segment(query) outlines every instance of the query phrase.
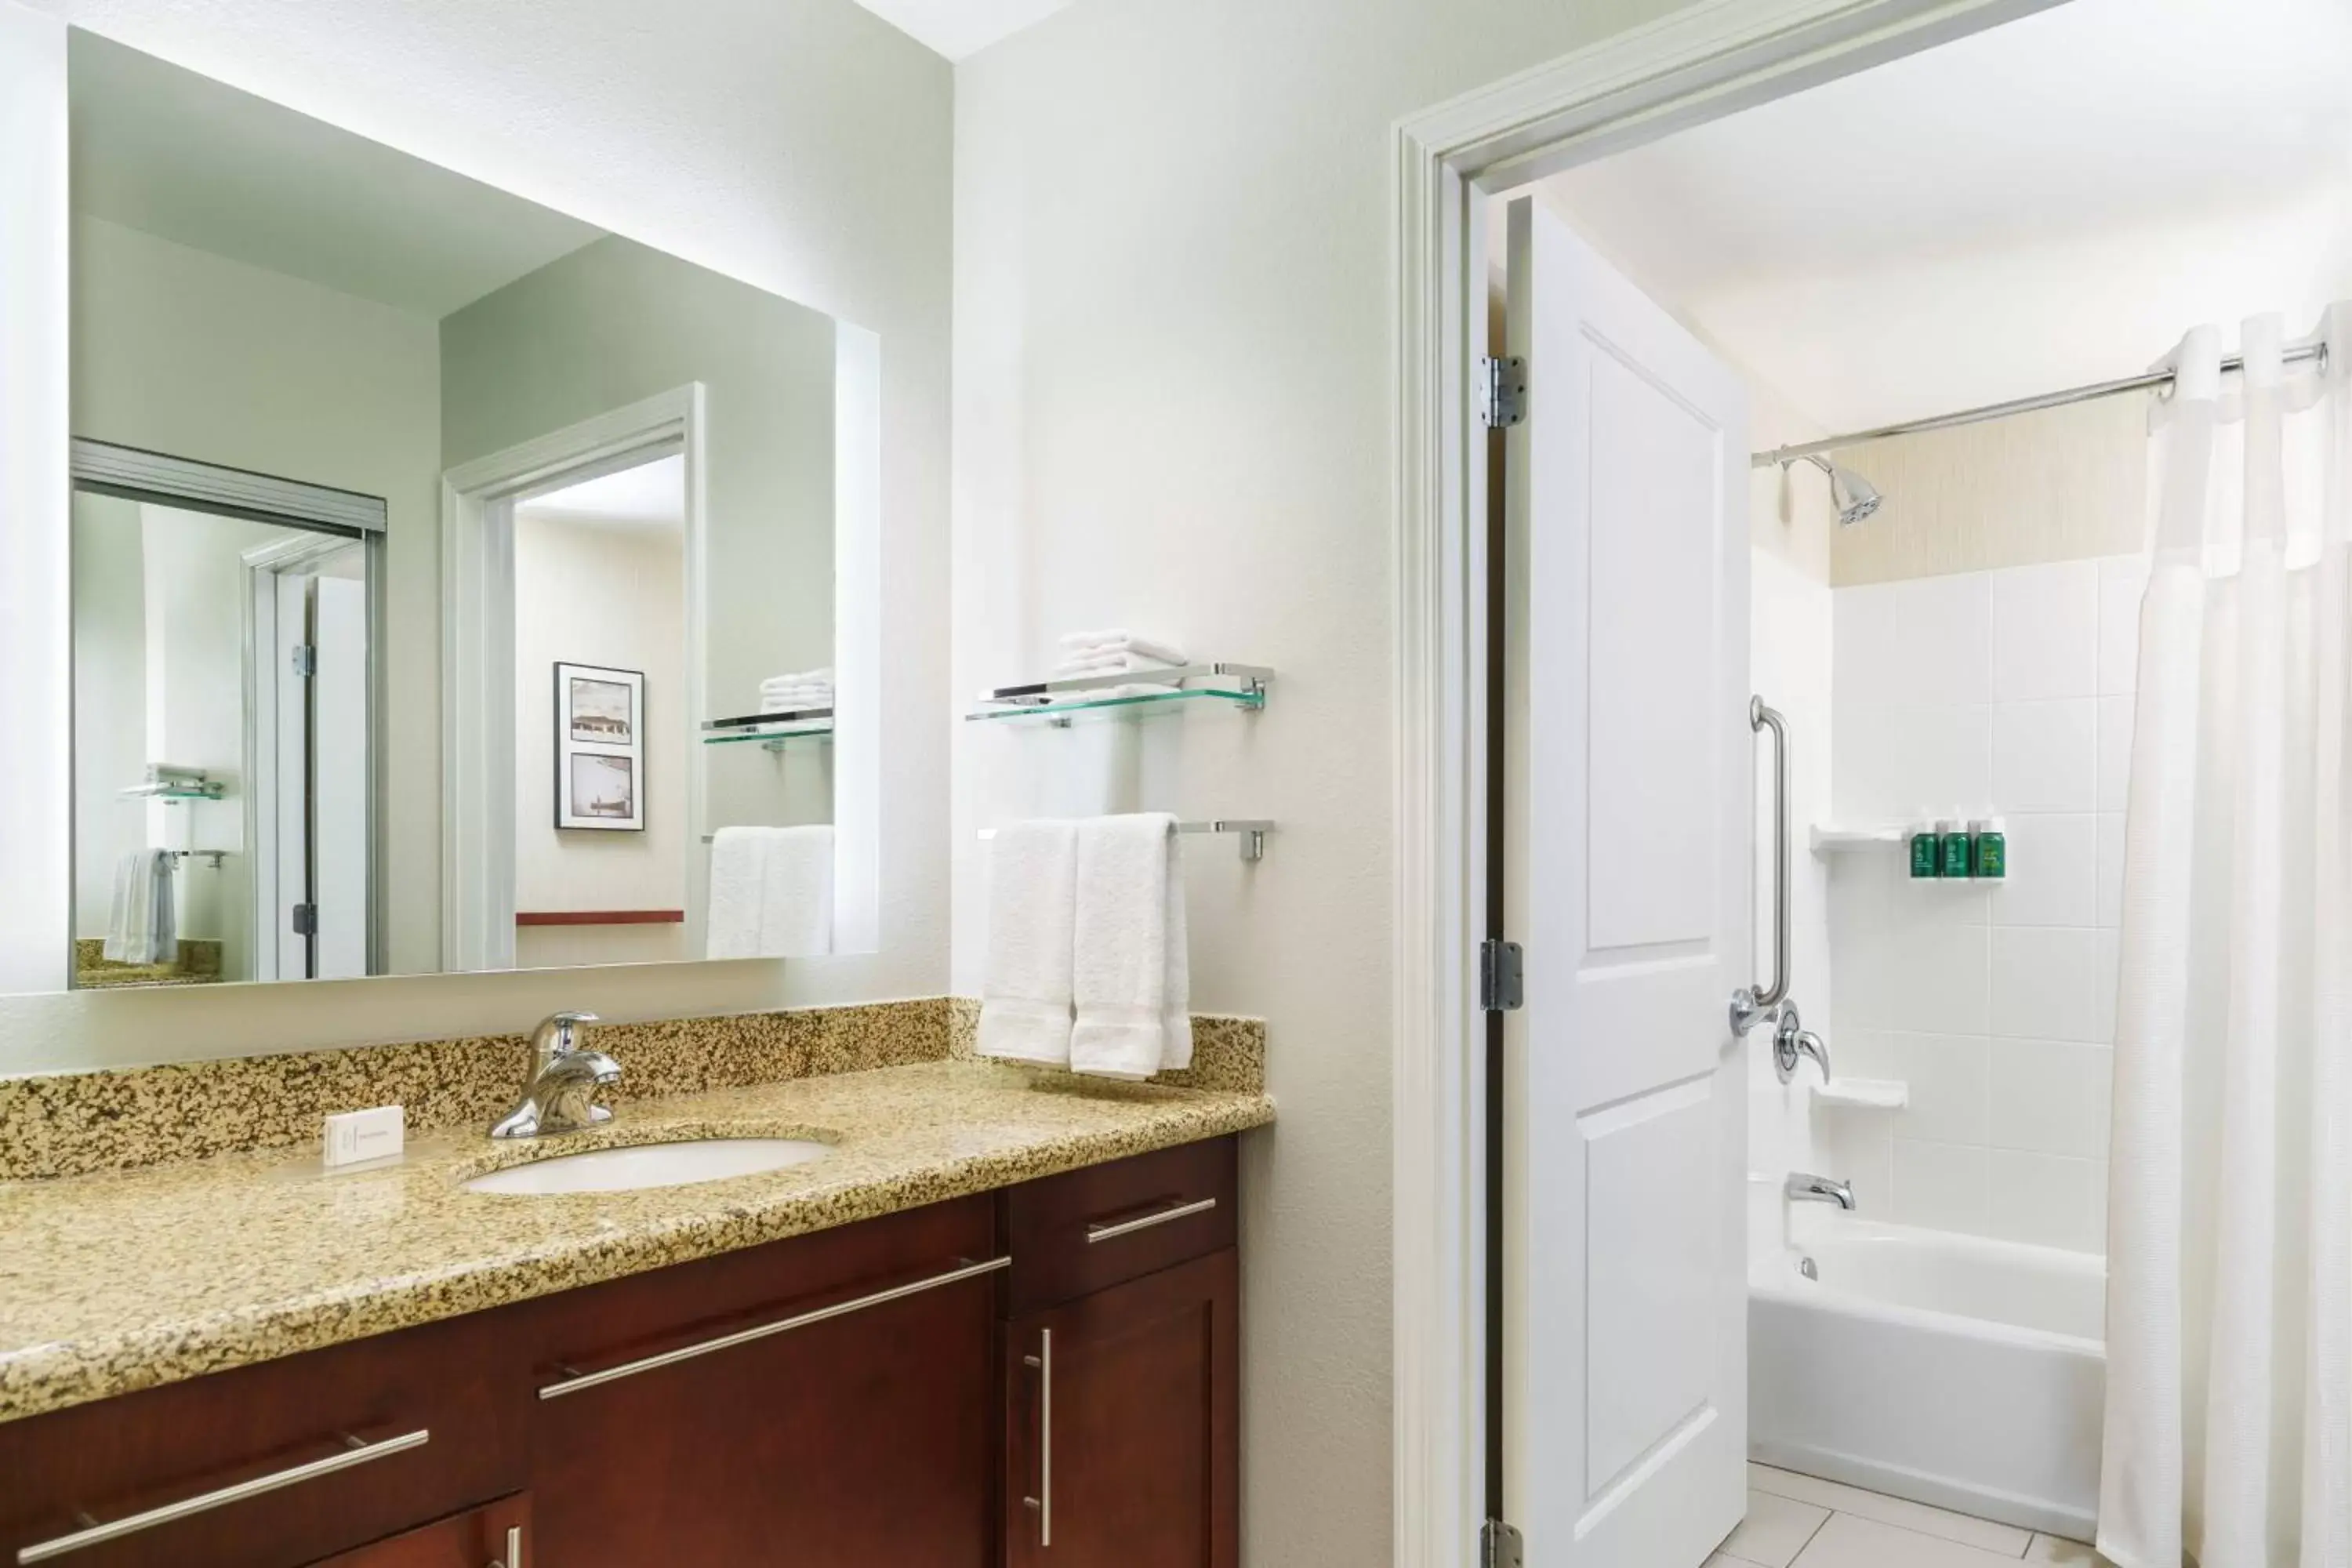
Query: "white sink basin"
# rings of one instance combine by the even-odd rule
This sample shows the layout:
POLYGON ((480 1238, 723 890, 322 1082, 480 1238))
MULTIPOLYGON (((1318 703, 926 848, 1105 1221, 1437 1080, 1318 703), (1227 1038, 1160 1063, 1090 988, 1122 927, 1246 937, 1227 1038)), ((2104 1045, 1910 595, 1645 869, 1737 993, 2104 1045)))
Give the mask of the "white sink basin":
POLYGON ((614 1192, 688 1184, 776 1170, 821 1159, 832 1151, 829 1144, 807 1140, 782 1138, 715 1138, 607 1148, 543 1159, 488 1173, 462 1183, 467 1191, 508 1194, 557 1194, 614 1192))

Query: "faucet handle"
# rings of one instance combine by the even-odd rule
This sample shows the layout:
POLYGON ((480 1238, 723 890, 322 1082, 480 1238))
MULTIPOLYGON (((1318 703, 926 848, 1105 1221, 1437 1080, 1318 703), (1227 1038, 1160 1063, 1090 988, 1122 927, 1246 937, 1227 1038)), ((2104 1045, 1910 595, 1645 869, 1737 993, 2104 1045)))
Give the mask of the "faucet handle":
POLYGON ((559 1011, 543 1019, 533 1033, 533 1043, 538 1059, 542 1063, 577 1049, 576 1031, 579 1026, 602 1022, 596 1014, 584 1011, 559 1011))

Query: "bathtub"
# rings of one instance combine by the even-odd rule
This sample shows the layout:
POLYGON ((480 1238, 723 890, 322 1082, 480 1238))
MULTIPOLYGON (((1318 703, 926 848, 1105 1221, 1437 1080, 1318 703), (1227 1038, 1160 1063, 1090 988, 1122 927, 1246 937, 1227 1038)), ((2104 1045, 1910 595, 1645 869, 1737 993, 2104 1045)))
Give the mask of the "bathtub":
POLYGON ((1750 1271, 1750 1448, 1758 1461, 2077 1540, 2095 1535, 2104 1383, 2104 1259, 2093 1256, 1864 1221, 1830 1210, 1801 1210, 1791 1245, 1750 1271), (1819 1280, 1801 1275, 1801 1258, 1812 1258, 1819 1280))

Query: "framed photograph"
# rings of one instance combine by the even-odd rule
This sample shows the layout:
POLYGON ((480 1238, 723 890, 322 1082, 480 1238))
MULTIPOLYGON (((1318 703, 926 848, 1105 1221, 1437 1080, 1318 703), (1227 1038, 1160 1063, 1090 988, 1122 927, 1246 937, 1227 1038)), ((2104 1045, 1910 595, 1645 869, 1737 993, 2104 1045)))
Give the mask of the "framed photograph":
POLYGON ((555 780, 554 784, 555 825, 559 829, 641 831, 645 828, 644 679, 643 672, 558 661, 554 666, 555 780))

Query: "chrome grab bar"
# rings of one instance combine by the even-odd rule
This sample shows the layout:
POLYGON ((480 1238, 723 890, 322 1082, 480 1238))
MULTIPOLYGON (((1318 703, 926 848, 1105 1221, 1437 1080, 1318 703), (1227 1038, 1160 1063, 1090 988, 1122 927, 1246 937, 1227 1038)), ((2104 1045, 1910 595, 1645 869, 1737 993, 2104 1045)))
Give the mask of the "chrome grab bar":
POLYGON ((1741 988, 1734 994, 1728 1011, 1734 1034, 1743 1036, 1759 1023, 1771 1016, 1786 995, 1790 979, 1791 870, 1790 831, 1790 764, 1784 717, 1758 697, 1751 697, 1749 718, 1751 731, 1770 731, 1774 742, 1775 764, 1774 821, 1775 866, 1773 966, 1770 984, 1741 988))
POLYGON ((1039 1496, 1023 1498, 1024 1506, 1039 1516, 1039 1547, 1051 1547, 1052 1518, 1052 1330, 1039 1330, 1039 1354, 1024 1357, 1024 1364, 1039 1371, 1041 1386, 1040 1400, 1040 1479, 1039 1496))
POLYGON ((18 1565, 44 1563, 85 1549, 425 1446, 429 1439, 429 1429, 421 1429, 374 1442, 365 1442, 347 1433, 338 1434, 341 1452, 140 1512, 26 1546, 16 1552, 18 1565))
POLYGON ((1213 1196, 1193 1202, 1184 1203, 1133 1219, 1111 1224, 1091 1223, 1087 1226, 1086 1240, 1090 1245, 1111 1239, 1213 1210, 1217 1205, 1217 1199, 1213 1196))
POLYGON ((537 1390, 540 1399, 551 1399, 705 1355, 1007 1268, 1013 1261, 1007 1256, 963 1265, 943 1273, 674 1350, 590 1373, 577 1373, 537 1390))

